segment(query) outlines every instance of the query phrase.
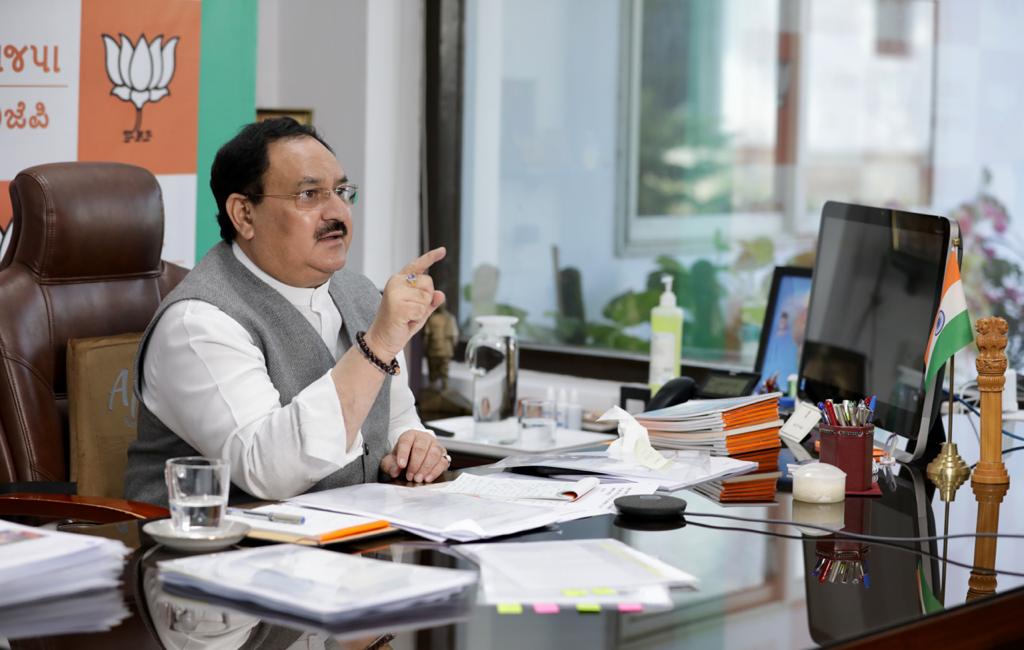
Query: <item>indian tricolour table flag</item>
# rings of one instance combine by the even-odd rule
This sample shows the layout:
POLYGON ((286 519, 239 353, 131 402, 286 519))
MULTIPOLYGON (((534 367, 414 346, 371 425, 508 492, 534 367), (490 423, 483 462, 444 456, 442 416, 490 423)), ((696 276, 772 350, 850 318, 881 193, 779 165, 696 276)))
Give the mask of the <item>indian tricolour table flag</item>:
POLYGON ((958 351, 973 341, 973 334, 960 275, 956 251, 950 250, 947 260, 941 299, 938 311, 934 318, 932 332, 925 353, 925 388, 930 387, 940 367, 958 351))

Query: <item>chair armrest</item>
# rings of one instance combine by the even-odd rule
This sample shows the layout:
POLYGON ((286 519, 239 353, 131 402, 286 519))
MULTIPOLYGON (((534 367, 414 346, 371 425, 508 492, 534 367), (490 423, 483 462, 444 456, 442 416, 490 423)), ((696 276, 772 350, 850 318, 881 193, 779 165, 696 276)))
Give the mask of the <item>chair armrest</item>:
POLYGON ((22 492, 24 493, 0 494, 0 516, 29 516, 50 519, 72 519, 77 521, 99 523, 110 523, 133 520, 164 518, 169 516, 169 511, 165 508, 147 503, 102 497, 22 492))
POLYGON ((77 494, 77 484, 73 482, 49 481, 24 481, 22 482, 0 483, 0 494, 25 493, 52 494, 77 494))

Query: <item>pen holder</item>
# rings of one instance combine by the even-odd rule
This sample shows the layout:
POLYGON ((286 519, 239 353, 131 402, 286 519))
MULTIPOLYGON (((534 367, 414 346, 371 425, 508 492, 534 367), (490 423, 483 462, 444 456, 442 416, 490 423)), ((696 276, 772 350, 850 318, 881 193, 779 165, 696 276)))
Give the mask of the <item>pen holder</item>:
POLYGON ((874 425, 854 426, 837 426, 823 424, 819 426, 820 440, 820 461, 831 464, 846 472, 846 491, 850 493, 870 490, 872 486, 872 456, 874 425))

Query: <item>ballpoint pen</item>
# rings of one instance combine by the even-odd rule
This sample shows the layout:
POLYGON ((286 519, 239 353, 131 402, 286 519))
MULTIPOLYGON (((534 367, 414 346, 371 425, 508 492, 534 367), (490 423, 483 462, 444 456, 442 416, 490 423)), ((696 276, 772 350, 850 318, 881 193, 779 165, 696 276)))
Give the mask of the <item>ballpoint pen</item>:
POLYGON ((236 508, 227 508, 229 514, 259 518, 273 522, 279 523, 296 524, 303 524, 305 520, 304 516, 285 513, 249 510, 236 508))

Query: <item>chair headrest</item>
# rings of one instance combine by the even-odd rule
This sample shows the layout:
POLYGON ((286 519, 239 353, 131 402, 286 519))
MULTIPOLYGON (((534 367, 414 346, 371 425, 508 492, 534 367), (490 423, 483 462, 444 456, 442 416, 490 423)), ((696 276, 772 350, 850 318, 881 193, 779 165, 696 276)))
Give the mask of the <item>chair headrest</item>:
POLYGON ((138 166, 105 162, 72 162, 40 165, 26 169, 19 173, 10 185, 15 229, 11 246, 12 261, 29 267, 42 281, 85 281, 159 275, 163 237, 163 205, 160 187, 152 173, 138 166))

